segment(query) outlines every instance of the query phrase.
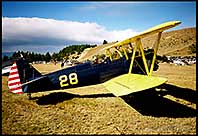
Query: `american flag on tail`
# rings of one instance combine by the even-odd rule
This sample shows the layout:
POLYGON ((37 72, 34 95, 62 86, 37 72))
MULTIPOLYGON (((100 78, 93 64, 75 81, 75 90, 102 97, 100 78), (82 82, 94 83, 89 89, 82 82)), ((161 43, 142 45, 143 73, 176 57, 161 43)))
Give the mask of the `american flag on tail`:
POLYGON ((10 90, 12 93, 21 94, 23 93, 22 89, 22 85, 20 81, 19 75, 16 63, 15 61, 14 63, 11 67, 8 79, 8 86, 10 90))

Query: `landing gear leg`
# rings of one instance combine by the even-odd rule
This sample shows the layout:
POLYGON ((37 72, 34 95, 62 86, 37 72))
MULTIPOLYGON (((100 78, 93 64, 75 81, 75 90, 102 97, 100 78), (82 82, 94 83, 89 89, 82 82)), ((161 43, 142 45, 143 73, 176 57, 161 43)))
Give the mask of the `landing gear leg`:
POLYGON ((31 94, 32 93, 28 93, 27 95, 29 100, 31 100, 32 99, 31 94))

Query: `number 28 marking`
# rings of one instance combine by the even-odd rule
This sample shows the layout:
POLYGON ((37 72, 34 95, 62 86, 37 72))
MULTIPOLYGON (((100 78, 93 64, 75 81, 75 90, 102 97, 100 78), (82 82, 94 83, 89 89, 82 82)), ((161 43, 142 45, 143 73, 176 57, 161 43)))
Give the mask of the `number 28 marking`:
POLYGON ((70 73, 69 76, 69 80, 68 82, 68 78, 67 75, 63 75, 59 76, 60 86, 62 87, 69 86, 69 82, 71 84, 71 85, 78 84, 78 78, 76 73, 70 73))

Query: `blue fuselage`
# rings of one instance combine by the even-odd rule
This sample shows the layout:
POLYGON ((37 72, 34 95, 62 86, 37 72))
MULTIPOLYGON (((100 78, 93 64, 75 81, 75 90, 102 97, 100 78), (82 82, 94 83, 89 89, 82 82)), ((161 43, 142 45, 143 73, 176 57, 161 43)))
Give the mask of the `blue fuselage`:
POLYGON ((32 93, 42 91, 47 91, 51 90, 62 89, 78 87, 102 83, 110 79, 119 75, 127 73, 129 68, 130 62, 125 59, 126 58, 120 58, 122 59, 115 60, 108 63, 92 64, 89 62, 66 68, 44 75, 40 77, 34 81, 23 85, 23 88, 24 92, 29 93, 27 92, 32 93))

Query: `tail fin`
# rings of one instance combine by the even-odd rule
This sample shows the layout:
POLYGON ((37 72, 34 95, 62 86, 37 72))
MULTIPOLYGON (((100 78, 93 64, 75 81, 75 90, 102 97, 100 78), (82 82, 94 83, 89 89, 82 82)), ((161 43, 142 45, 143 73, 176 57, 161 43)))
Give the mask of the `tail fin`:
POLYGON ((18 60, 14 62, 14 63, 11 67, 8 79, 8 86, 11 92, 14 93, 20 94, 23 93, 22 86, 23 83, 30 81, 36 78, 41 76, 41 73, 39 72, 32 66, 23 58, 19 58, 18 60))
POLYGON ((13 93, 22 94, 23 93, 22 88, 22 87, 19 76, 17 66, 15 61, 14 64, 11 66, 9 75, 8 80, 8 86, 11 92, 13 93))

